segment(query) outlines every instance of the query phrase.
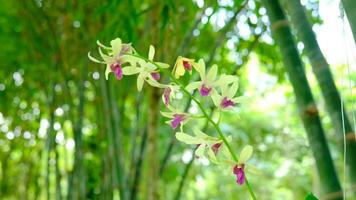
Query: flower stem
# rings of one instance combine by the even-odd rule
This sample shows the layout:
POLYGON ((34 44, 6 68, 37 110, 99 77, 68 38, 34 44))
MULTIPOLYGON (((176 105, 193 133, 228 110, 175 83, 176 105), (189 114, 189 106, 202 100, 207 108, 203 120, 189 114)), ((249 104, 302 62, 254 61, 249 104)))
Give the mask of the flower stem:
MULTIPOLYGON (((154 62, 146 58, 141 56, 138 54, 130 54, 130 55, 144 60, 154 65, 170 77, 172 81, 178 85, 179 85, 180 89, 186 94, 196 103, 203 114, 204 117, 211 123, 218 133, 224 144, 225 144, 229 151, 232 157, 237 164, 238 160, 238 159, 229 143, 219 127, 219 121, 218 123, 214 122, 212 118, 207 114, 202 105, 190 92, 186 90, 183 84, 177 79, 168 71, 167 70, 162 68, 154 62)), ((248 181, 246 175, 245 177, 245 181, 246 185, 251 197, 253 200, 257 200, 257 199, 253 191, 251 186, 248 181)))

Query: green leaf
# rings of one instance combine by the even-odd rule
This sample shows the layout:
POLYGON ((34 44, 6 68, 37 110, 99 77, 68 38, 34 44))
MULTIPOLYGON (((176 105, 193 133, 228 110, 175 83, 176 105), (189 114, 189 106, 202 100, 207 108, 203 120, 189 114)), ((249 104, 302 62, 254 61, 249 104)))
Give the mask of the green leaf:
POLYGON ((314 193, 309 193, 305 198, 305 200, 317 200, 319 199, 312 194, 314 193))

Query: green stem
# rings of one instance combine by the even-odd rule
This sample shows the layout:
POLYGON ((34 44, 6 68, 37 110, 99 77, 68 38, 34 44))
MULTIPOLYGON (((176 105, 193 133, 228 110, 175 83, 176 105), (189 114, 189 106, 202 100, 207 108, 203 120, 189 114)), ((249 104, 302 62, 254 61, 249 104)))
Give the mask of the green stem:
MULTIPOLYGON (((170 77, 172 81, 178 85, 179 85, 180 89, 186 94, 196 103, 207 120, 211 123, 218 133, 224 144, 225 144, 234 160, 237 164, 238 160, 238 159, 231 147, 226 138, 222 132, 218 124, 213 121, 211 117, 207 114, 202 105, 190 92, 186 90, 183 84, 179 81, 170 73, 167 70, 163 69, 158 65, 154 62, 146 58, 139 55, 140 54, 134 55, 136 54, 130 54, 130 55, 144 60, 154 65, 170 77)), ((245 182, 249 192, 253 200, 257 199, 253 191, 251 186, 248 181, 246 175, 245 176, 245 182)))

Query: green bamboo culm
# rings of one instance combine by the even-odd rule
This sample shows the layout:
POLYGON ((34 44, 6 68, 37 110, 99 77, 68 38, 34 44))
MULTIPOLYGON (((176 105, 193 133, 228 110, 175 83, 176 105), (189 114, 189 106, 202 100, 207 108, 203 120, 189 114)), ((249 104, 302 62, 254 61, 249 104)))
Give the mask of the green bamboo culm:
POLYGON ((343 7, 344 9, 349 22, 352 32, 355 43, 356 45, 356 1, 354 0, 342 0, 343 7))
POLYGON ((271 23, 270 27, 272 31, 275 40, 280 49, 283 59, 284 64, 296 96, 297 105, 301 119, 304 125, 312 152, 316 162, 316 166, 318 171, 320 180, 322 184, 322 189, 324 194, 336 193, 340 193, 340 196, 331 199, 342 199, 341 187, 336 172, 329 149, 327 145, 317 108, 314 101, 305 73, 303 64, 297 50, 288 22, 278 1, 279 0, 262 0, 265 6, 271 23))
MULTIPOLYGON (((329 65, 326 60, 321 51, 311 25, 308 20, 307 16, 304 9, 299 0, 280 0, 282 5, 287 11, 290 16, 292 24, 296 30, 298 35, 305 47, 305 51, 322 92, 323 97, 325 101, 326 108, 331 118, 333 125, 338 136, 339 143, 343 146, 344 133, 343 128, 345 128, 346 139, 348 135, 353 135, 354 131, 346 112, 345 108, 341 109, 341 99, 333 78, 329 65), (341 120, 343 116, 345 120, 341 120)), ((349 139, 347 141, 347 159, 346 159, 351 180, 355 183, 356 181, 356 145, 355 140, 349 139)))

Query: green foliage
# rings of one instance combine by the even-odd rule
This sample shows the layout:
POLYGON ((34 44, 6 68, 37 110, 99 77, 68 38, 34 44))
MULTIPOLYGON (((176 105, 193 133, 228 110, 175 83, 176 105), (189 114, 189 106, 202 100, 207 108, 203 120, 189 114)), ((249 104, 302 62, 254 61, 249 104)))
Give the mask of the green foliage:
MULTIPOLYGON (((109 199, 118 198, 120 185, 117 178, 117 161, 122 164, 125 190, 132 199, 146 199, 148 165, 147 153, 148 141, 146 133, 148 121, 152 115, 149 102, 154 101, 161 109, 161 99, 152 99, 145 84, 141 94, 136 93, 136 78, 128 77, 119 82, 111 74, 108 81, 103 80, 105 67, 94 64, 87 59, 87 51, 97 52, 95 41, 99 40, 106 44, 113 38, 120 37, 124 41, 131 41, 138 52, 148 55, 148 45, 153 44, 156 48, 155 58, 166 61, 172 68, 178 54, 190 58, 202 58, 211 64, 217 64, 221 73, 239 75, 239 89, 236 96, 246 95, 250 98, 240 103, 234 111, 222 114, 221 130, 234 139, 231 145, 235 152, 240 152, 246 143, 254 147, 254 155, 248 162, 257 167, 259 172, 249 176, 249 181, 253 186, 258 199, 303 199, 312 188, 321 188, 315 177, 314 162, 307 143, 305 134, 294 105, 294 94, 285 76, 281 58, 271 37, 266 14, 260 1, 249 0, 228 29, 223 28, 244 1, 205 1, 203 8, 196 0, 180 1, 141 0, 113 1, 28 1, 3 1, 0 7, 0 61, 0 198, 5 200, 16 199, 53 199, 61 194, 60 199, 66 199, 70 194, 79 199, 109 199), (114 141, 119 144, 115 149, 114 141)), ((214 165, 204 159, 195 159, 183 183, 181 199, 248 199, 248 189, 236 185, 232 169, 214 165)), ((166 119, 157 115, 158 157, 161 165, 172 143, 167 163, 158 179, 160 199, 174 199, 188 162, 194 155, 187 145, 177 142, 171 129, 165 123, 166 119)), ((342 171, 342 157, 330 121, 325 112, 320 110, 338 171, 342 171)), ((348 94, 348 87, 341 87, 348 106, 356 98, 348 94)), ((315 1, 307 1, 309 14, 317 9, 315 1)), ((343 68, 334 66, 336 80, 343 76, 343 68)), ((185 84, 194 80, 186 73, 180 80, 185 84)), ((208 126, 205 132, 216 137, 213 127, 208 126)), ((314 22, 320 22, 315 14, 310 14, 314 22)), ((204 127, 204 121, 193 125, 204 127)), ((312 83, 312 90, 318 91, 316 85, 312 83)), ((219 116, 215 112, 213 120, 219 116)))

